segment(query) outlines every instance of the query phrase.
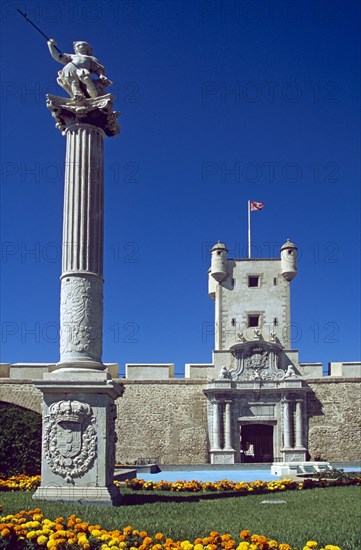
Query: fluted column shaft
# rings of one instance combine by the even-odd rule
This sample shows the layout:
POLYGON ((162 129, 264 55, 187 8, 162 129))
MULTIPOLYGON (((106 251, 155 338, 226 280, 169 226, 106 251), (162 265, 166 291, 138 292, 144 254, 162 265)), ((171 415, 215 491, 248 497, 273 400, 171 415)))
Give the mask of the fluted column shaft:
POLYGON ((283 406, 283 417, 284 423, 283 438, 284 448, 289 448, 291 447, 291 443, 290 418, 290 402, 286 399, 282 400, 283 406))
POLYGON ((231 437, 232 423, 231 415, 232 411, 231 408, 232 402, 230 401, 226 401, 225 404, 225 449, 229 450, 232 449, 232 435, 231 437))
POLYGON ((67 146, 66 153, 62 262, 60 324, 60 362, 57 367, 80 367, 103 369, 102 360, 103 279, 104 206, 104 173, 103 164, 104 160, 103 145, 104 132, 98 127, 88 124, 71 124, 66 129, 67 146))
POLYGON ((104 132, 95 126, 83 124, 68 127, 66 134, 67 141, 64 201, 62 274, 83 271, 93 273, 101 277, 103 273, 104 205, 104 185, 103 164, 104 160, 103 143, 104 132))
POLYGON ((302 400, 296 400, 296 419, 295 417, 296 423, 295 421, 296 427, 296 436, 295 440, 297 449, 298 448, 302 448, 303 446, 303 432, 302 411, 302 400))
POLYGON ((213 436, 212 441, 213 445, 213 450, 217 450, 220 449, 220 404, 218 401, 214 401, 213 404, 213 436))

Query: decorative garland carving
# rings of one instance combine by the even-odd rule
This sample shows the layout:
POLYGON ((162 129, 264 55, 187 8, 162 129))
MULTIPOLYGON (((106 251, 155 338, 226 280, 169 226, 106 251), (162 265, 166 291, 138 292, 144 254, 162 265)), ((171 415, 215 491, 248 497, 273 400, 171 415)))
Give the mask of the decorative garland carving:
POLYGON ((95 418, 89 405, 78 401, 68 401, 62 400, 51 405, 49 409, 49 414, 44 417, 43 451, 45 458, 50 468, 54 473, 64 477, 68 483, 72 483, 74 478, 80 477, 86 473, 92 465, 97 455, 97 433, 95 427, 95 418))
POLYGON ((78 352, 86 354, 99 361, 101 357, 102 331, 101 317, 99 313, 102 309, 102 282, 100 278, 93 277, 91 281, 84 277, 74 276, 69 276, 62 280, 61 293, 61 319, 60 352, 63 360, 64 354, 72 354, 72 352, 78 352))

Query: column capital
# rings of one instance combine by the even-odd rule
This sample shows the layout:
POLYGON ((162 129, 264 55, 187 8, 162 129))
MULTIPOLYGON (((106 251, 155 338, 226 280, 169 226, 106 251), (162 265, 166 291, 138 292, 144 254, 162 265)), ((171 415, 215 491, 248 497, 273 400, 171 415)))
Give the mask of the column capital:
POLYGON ((291 399, 287 398, 289 397, 283 396, 280 401, 283 404, 287 404, 292 402, 291 399))
POLYGON ((69 127, 79 124, 87 124, 104 131, 105 135, 111 137, 120 133, 120 128, 117 119, 120 113, 113 110, 113 98, 112 94, 108 94, 95 98, 83 98, 75 100, 71 98, 65 98, 47 94, 47 107, 51 112, 56 121, 56 126, 64 135, 69 127))

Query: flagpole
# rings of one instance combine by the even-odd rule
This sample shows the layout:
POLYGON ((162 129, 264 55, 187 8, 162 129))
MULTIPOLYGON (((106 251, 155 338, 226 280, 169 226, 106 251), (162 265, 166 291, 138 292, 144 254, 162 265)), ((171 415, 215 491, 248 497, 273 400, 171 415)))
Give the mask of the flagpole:
POLYGON ((250 200, 248 200, 248 257, 250 260, 251 256, 251 232, 250 213, 250 200))

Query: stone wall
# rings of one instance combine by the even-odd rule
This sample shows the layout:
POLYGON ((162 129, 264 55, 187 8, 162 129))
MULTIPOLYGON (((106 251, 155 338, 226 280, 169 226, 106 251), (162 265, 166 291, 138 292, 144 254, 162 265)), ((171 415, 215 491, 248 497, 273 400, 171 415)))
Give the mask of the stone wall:
POLYGON ((10 403, 41 414, 42 412, 42 393, 33 386, 30 380, 12 380, 10 383, 9 380, 0 380, 0 402, 10 403))
POLYGON ((125 387, 124 396, 117 401, 118 414, 117 423, 118 441, 116 459, 117 463, 133 463, 142 459, 167 464, 195 464, 208 462, 207 421, 207 400, 202 390, 205 386, 204 381, 175 380, 165 381, 124 381, 125 387))
MULTIPOLYGON (((118 438, 116 459, 117 463, 131 463, 144 459, 166 464, 200 464, 208 462, 207 410, 207 402, 202 390, 206 387, 206 382, 199 380, 173 379, 172 380, 154 381, 120 380, 125 384, 125 394, 116 402, 118 410, 117 429, 118 438)), ((361 459, 361 425, 360 420, 361 398, 361 379, 326 377, 321 379, 307 379, 310 389, 307 400, 308 404, 309 450, 312 458, 319 454, 323 459, 336 461, 361 459)), ((34 387, 29 380, 11 380, 2 378, 0 382, 0 402, 11 403, 41 413, 42 399, 41 392, 34 387)))
POLYGON ((315 380, 308 380, 311 391, 308 395, 309 436, 309 451, 312 458, 318 455, 325 460, 335 461, 360 460, 361 454, 361 384, 360 379, 348 379, 324 378, 315 380))

